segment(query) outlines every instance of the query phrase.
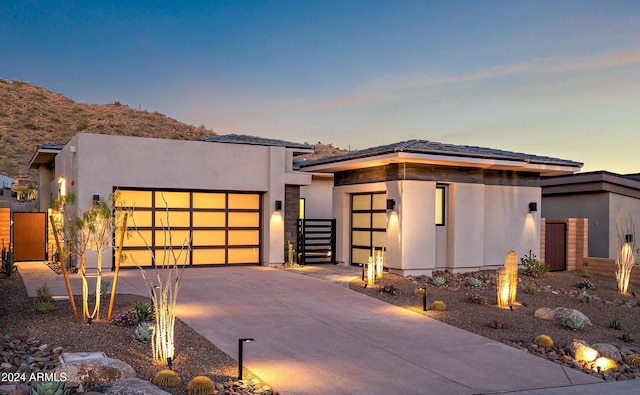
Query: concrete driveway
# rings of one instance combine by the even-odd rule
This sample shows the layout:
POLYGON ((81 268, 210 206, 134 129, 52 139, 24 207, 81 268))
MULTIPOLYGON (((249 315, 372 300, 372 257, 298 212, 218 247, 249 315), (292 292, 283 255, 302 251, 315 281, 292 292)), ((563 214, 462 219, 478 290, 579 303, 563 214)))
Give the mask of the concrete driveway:
MULTIPOLYGON (((475 394, 528 390, 603 382, 597 378, 554 363, 423 316, 349 290, 343 286, 353 272, 348 272, 345 278, 329 281, 289 271, 263 267, 225 267, 221 268, 192 268, 185 271, 178 299, 178 317, 232 357, 238 358, 238 338, 254 338, 255 342, 244 345, 244 365, 282 394, 475 394)), ((146 287, 138 270, 121 271, 118 293, 145 293, 146 287)), ((50 285, 54 292, 64 295, 64 284, 60 275, 50 285)), ((43 285, 41 278, 33 284, 43 285)))

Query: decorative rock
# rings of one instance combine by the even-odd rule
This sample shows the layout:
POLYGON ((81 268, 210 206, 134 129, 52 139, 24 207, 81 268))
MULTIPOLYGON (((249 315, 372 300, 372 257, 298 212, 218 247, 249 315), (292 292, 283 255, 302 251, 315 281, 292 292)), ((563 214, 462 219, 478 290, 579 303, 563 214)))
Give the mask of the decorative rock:
POLYGON ((587 316, 578 310, 574 309, 570 309, 562 307, 559 307, 553 310, 554 314, 554 318, 559 321, 561 321, 565 318, 570 316, 577 317, 583 320, 586 325, 592 325, 592 323, 587 316))
POLYGON ((66 374, 67 379, 66 383, 68 388, 78 388, 88 383, 96 385, 109 383, 127 378, 135 378, 136 374, 133 368, 124 362, 116 359, 108 358, 98 358, 69 362, 54 369, 52 372, 59 375, 63 373, 66 374))
POLYGON ((567 346, 569 352, 571 356, 577 360, 584 361, 588 362, 593 361, 599 356, 598 352, 591 347, 586 341, 582 340, 574 339, 572 343, 567 346))
POLYGON ((118 395, 170 395, 170 393, 159 388, 147 381, 135 378, 126 378, 117 381, 101 385, 94 388, 94 391, 105 394, 118 395))
POLYGON ((614 361, 618 363, 622 361, 621 353, 614 345, 605 343, 592 344, 591 348, 595 349, 602 356, 609 358, 614 361))
POLYGON ((538 308, 534 313, 534 317, 539 319, 548 320, 552 320, 556 317, 555 316, 553 309, 546 307, 541 307, 543 308, 538 308))

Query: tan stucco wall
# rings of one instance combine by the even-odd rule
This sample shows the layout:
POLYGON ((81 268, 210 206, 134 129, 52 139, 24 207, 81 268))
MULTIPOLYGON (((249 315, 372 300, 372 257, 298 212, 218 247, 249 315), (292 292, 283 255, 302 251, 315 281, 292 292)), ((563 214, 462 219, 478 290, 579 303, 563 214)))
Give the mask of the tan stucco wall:
POLYGON ((307 186, 302 186, 300 189, 300 197, 305 199, 305 214, 306 218, 317 219, 329 219, 333 218, 332 204, 333 198, 332 194, 333 188, 333 176, 313 176, 311 185, 307 186))
MULTIPOLYGON (((248 145, 99 135, 82 133, 75 136, 56 158, 56 176, 65 176, 68 191, 76 195, 78 213, 87 210, 91 205, 93 195, 100 195, 103 200, 110 195, 114 186, 129 187, 247 191, 263 193, 263 240, 262 265, 280 265, 284 260, 284 223, 281 212, 275 212, 275 200, 284 200, 284 192, 287 149, 283 147, 271 147, 248 145), (76 146, 76 153, 70 152, 69 146, 76 146), (72 179, 75 185, 70 186, 72 179)), ((311 175, 294 175, 293 180, 310 183, 311 175)), ((90 266, 92 257, 88 256, 90 266)), ((106 259, 111 260, 110 254, 106 259)))

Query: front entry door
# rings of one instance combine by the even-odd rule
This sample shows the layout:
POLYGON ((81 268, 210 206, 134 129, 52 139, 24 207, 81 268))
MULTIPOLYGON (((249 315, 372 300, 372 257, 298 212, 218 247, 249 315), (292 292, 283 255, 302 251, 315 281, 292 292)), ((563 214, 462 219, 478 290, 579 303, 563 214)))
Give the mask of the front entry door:
POLYGON ((548 265, 550 265, 550 271, 561 271, 566 270, 566 224, 562 223, 547 223, 545 230, 545 260, 548 265))

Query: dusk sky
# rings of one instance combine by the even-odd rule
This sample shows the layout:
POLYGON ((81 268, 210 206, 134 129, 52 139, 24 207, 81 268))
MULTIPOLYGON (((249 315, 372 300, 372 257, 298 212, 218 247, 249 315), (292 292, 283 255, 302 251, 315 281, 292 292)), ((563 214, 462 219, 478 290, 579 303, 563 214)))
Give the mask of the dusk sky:
POLYGON ((640 1, 376 1, 274 1, 238 2, 204 1, 53 1, 7 0, 0 2, 0 79, 28 81, 82 103, 103 104, 119 101, 133 108, 159 112, 183 122, 222 133, 238 133, 310 143, 321 141, 342 148, 358 149, 414 138, 464 145, 476 145, 568 159, 585 163, 583 170, 606 170, 621 173, 640 173, 640 1))

